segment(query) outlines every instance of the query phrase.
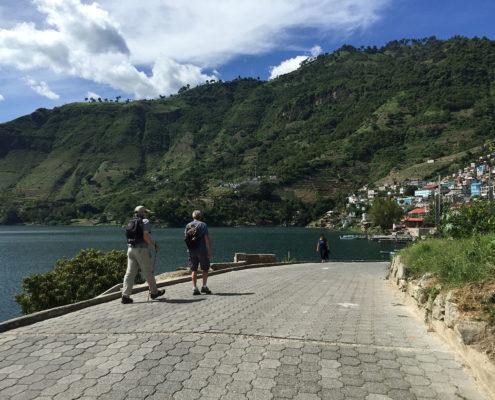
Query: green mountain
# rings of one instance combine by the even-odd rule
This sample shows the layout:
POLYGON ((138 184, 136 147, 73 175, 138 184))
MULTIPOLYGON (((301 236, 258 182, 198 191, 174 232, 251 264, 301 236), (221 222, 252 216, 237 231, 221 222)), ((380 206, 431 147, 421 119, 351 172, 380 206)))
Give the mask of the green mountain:
POLYGON ((477 149, 495 136, 495 42, 487 39, 456 37, 446 41, 434 39, 392 41, 382 48, 370 47, 358 49, 348 46, 306 62, 300 69, 271 81, 241 78, 228 82, 209 83, 192 89, 184 88, 176 95, 165 98, 128 102, 74 103, 48 110, 40 109, 31 114, 0 125, 0 218, 5 222, 69 222, 72 218, 97 217, 102 221, 126 219, 135 204, 142 203, 154 208, 158 219, 171 225, 182 224, 193 207, 203 207, 213 224, 267 223, 272 224, 302 224, 340 201, 345 193, 365 183, 374 182, 423 162, 427 159, 458 155, 442 165, 443 172, 456 169, 470 156, 469 149, 477 149))

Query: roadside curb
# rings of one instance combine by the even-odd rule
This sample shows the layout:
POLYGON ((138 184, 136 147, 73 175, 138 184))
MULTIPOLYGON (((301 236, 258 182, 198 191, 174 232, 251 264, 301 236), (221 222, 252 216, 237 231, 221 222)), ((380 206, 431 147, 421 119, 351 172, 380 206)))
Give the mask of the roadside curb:
MULTIPOLYGON (((121 297, 120 291, 118 292, 101 295, 94 298, 54 308, 41 311, 23 316, 0 322, 0 333, 15 329, 21 327, 31 325, 46 320, 54 318, 76 311, 115 300, 121 297)), ((282 262, 278 263, 270 263, 243 265, 209 272, 209 276, 219 275, 224 273, 249 269, 298 264, 304 263, 302 262, 295 262, 285 263, 282 262)), ((191 276, 186 276, 156 283, 158 287, 170 286, 181 283, 190 282, 191 276)), ((132 294, 148 291, 148 284, 134 286, 132 294)), ((197 277, 201 277, 200 273, 197 277)))

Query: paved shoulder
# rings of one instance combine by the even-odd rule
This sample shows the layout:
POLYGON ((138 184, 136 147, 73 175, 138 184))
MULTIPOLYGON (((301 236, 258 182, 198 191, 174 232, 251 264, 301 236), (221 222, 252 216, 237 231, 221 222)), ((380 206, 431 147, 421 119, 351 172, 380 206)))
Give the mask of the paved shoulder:
POLYGON ((189 284, 180 284, 167 288, 166 299, 147 303, 145 294, 135 296, 135 304, 123 305, 117 301, 93 307, 0 335, 0 398, 111 399, 155 398, 164 399, 265 399, 277 398, 320 399, 483 399, 452 353, 432 335, 426 333, 423 325, 397 299, 384 280, 386 263, 330 263, 326 264, 306 264, 240 271, 212 277, 210 286, 215 295, 192 297, 189 284))

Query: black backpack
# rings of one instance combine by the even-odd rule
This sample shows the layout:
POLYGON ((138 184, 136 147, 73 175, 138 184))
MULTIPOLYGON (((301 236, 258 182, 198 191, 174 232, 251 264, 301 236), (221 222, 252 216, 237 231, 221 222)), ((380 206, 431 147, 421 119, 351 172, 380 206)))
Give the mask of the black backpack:
POLYGON ((200 244, 201 236, 200 238, 198 230, 196 224, 188 224, 186 227, 185 237, 184 240, 188 249, 193 250, 198 248, 200 244))
POLYGON ((125 229, 126 239, 127 237, 127 242, 132 248, 136 245, 144 242, 143 219, 136 217, 129 221, 125 229))

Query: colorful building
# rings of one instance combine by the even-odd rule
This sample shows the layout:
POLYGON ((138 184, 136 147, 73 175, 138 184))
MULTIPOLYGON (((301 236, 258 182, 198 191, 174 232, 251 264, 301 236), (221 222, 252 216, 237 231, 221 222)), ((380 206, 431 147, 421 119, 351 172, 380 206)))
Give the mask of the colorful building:
POLYGON ((472 182, 471 185, 471 197, 480 197, 481 195, 481 182, 472 182))
POLYGON ((425 207, 420 207, 422 208, 416 208, 408 212, 406 216, 403 220, 404 223, 407 228, 416 228, 421 227, 424 225, 426 216, 427 215, 427 211, 425 207))
POLYGON ((432 190, 420 189, 422 190, 417 190, 414 192, 414 196, 417 197, 419 197, 428 198, 432 196, 433 190, 432 190))
POLYGON ((403 207, 412 206, 414 202, 414 198, 412 197, 405 197, 403 198, 397 198, 397 203, 401 206, 403 207))

